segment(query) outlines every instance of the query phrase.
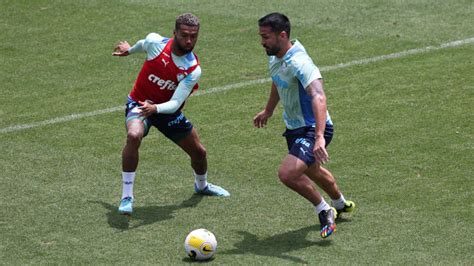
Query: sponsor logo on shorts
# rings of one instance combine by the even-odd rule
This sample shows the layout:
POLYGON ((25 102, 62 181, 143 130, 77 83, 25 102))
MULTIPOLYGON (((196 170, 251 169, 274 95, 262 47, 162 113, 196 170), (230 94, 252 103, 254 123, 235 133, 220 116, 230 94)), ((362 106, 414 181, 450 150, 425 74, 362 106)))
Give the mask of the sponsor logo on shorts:
POLYGON ((299 138, 294 142, 298 144, 299 143, 300 143, 305 146, 309 148, 310 146, 312 144, 305 139, 303 138, 299 138))
MULTIPOLYGON (((169 122, 168 125, 169 126, 171 127, 172 125, 176 125, 180 123, 180 121, 184 119, 184 114, 180 114, 177 118, 169 122)), ((188 121, 189 120, 184 121, 187 123, 188 121)))

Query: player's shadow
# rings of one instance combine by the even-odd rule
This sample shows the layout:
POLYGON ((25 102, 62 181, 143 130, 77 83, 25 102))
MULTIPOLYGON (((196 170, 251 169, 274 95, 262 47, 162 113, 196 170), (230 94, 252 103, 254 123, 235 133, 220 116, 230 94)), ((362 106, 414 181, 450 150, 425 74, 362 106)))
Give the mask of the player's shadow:
POLYGON ((298 263, 307 264, 308 262, 301 258, 289 255, 287 253, 312 246, 320 246, 322 247, 331 245, 331 240, 327 239, 309 240, 306 239, 309 232, 316 232, 319 237, 319 224, 310 226, 280 234, 275 235, 267 238, 260 239, 254 234, 244 231, 239 231, 237 232, 245 238, 241 242, 234 244, 235 248, 230 250, 219 252, 219 254, 240 255, 248 253, 251 253, 262 256, 276 257, 293 262, 298 263))
POLYGON ((202 200, 203 195, 193 194, 190 198, 185 200, 180 204, 176 205, 158 206, 147 206, 139 207, 141 206, 134 207, 132 216, 127 216, 119 214, 117 210, 119 206, 100 201, 93 201, 93 203, 101 204, 104 208, 108 210, 107 216, 108 222, 111 227, 123 230, 127 230, 154 223, 173 218, 175 211, 185 208, 191 208, 196 207, 198 203, 202 200))

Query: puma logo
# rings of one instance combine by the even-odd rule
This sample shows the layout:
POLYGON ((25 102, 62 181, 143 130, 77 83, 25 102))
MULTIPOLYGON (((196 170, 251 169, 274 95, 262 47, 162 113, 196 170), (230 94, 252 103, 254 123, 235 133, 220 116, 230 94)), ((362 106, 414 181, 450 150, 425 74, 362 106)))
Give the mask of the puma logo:
POLYGON ((300 146, 300 150, 303 154, 304 157, 306 155, 306 151, 301 147, 300 146))

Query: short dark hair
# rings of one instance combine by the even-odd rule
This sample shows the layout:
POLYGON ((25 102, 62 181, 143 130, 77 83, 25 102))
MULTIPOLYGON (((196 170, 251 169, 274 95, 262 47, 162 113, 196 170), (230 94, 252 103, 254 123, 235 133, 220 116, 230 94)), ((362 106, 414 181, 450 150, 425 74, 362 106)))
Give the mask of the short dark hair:
POLYGON ((272 32, 281 33, 279 32, 285 31, 287 34, 289 39, 290 35, 291 27, 290 22, 287 16, 281 13, 275 12, 267 15, 266 15, 258 20, 258 23, 260 27, 270 27, 272 32))
POLYGON ((200 25, 200 23, 198 17, 191 13, 185 13, 180 15, 179 15, 176 20, 175 26, 175 30, 178 30, 180 25, 195 26, 199 27, 200 25))

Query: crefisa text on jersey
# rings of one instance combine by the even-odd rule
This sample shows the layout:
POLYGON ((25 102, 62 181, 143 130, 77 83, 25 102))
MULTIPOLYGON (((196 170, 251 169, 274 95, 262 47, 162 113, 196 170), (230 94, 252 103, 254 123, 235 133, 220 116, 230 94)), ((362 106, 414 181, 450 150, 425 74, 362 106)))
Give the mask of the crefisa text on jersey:
POLYGON ((157 85, 163 90, 166 89, 171 90, 175 90, 177 87, 176 83, 170 80, 166 80, 166 81, 155 75, 154 74, 150 74, 148 77, 148 80, 157 85))

